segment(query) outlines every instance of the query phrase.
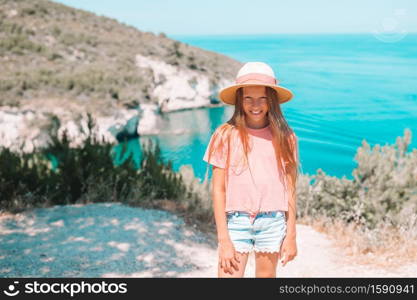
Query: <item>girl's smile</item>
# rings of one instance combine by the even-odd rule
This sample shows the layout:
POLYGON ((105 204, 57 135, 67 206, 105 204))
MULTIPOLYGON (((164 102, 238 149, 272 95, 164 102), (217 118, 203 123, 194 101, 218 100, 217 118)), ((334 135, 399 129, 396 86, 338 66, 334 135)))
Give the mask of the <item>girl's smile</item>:
POLYGON ((243 88, 243 109, 246 115, 246 122, 248 127, 255 128, 261 128, 265 126, 268 121, 267 118, 268 107, 266 91, 264 86, 248 86, 243 88))

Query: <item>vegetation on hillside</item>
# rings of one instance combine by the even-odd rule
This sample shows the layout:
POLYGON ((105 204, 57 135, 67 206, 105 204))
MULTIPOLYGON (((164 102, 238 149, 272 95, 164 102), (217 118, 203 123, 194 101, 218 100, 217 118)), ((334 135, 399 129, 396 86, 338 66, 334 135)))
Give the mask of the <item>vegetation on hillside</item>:
MULTIPOLYGON (((154 86, 152 70, 136 67, 135 56, 139 54, 163 61, 169 64, 191 69, 206 74, 209 78, 214 88, 219 77, 233 78, 240 63, 226 56, 189 45, 169 38, 163 33, 156 35, 150 32, 143 32, 133 27, 120 23, 113 19, 45 0, 0 0, 0 62, 2 69, 0 76, 0 106, 5 105, 18 106, 21 101, 40 97, 75 99, 115 103, 129 107, 148 101, 153 101, 150 90, 154 86)), ((105 108, 105 105, 97 105, 97 109, 105 108)))

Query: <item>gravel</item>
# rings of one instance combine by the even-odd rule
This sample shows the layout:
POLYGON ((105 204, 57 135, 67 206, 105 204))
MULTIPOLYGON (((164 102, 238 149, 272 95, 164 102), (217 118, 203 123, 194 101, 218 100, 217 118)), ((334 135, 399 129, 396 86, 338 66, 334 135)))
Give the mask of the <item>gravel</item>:
POLYGON ((182 219, 167 211, 132 207, 118 203, 92 203, 94 204, 56 206, 49 208, 39 208, 13 215, 5 215, 0 218, 0 276, 5 277, 178 277, 179 274, 202 269, 201 265, 197 265, 189 255, 193 252, 191 248, 207 249, 213 246, 208 237, 185 225, 182 219))
MULTIPOLYGON (((215 236, 203 234, 193 227, 186 225, 182 219, 167 211, 132 207, 119 203, 95 203, 83 205, 69 205, 35 209, 16 214, 4 214, 0 216, 0 277, 149 277, 217 277, 217 269, 218 257, 215 236)), ((417 277, 417 263, 411 263, 395 269, 383 269, 375 266, 357 264, 330 240, 325 234, 317 232, 310 226, 296 224, 298 256, 284 267, 279 264, 277 268, 277 277, 417 277)), ((245 272, 245 277, 255 277, 255 255, 251 252, 245 272)))

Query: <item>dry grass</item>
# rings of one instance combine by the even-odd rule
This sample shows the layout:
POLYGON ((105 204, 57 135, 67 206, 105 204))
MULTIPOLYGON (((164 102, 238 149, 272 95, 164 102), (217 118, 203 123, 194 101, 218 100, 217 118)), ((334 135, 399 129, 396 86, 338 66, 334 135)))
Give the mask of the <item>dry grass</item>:
POLYGON ((331 238, 334 243, 350 261, 362 264, 367 264, 385 268, 396 268, 417 261, 417 245, 416 232, 412 228, 413 225, 411 221, 410 228, 396 228, 381 222, 377 227, 371 230, 366 229, 353 223, 348 224, 341 220, 336 220, 325 216, 315 217, 304 217, 297 222, 299 223, 312 226, 316 230, 325 234, 331 238))

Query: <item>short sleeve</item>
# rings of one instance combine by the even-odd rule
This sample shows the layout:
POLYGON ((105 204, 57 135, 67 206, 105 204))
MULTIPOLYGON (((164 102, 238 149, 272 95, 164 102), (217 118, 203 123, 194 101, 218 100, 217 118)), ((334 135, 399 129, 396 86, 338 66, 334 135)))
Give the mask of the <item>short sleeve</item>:
POLYGON ((209 150, 214 141, 214 136, 216 133, 215 131, 211 137, 206 149, 203 159, 205 161, 210 164, 220 168, 225 168, 226 166, 227 155, 228 149, 227 143, 221 148, 223 149, 219 149, 220 138, 217 138, 216 145, 214 145, 215 149, 214 147, 213 152, 210 158, 210 161, 208 160, 209 150))

